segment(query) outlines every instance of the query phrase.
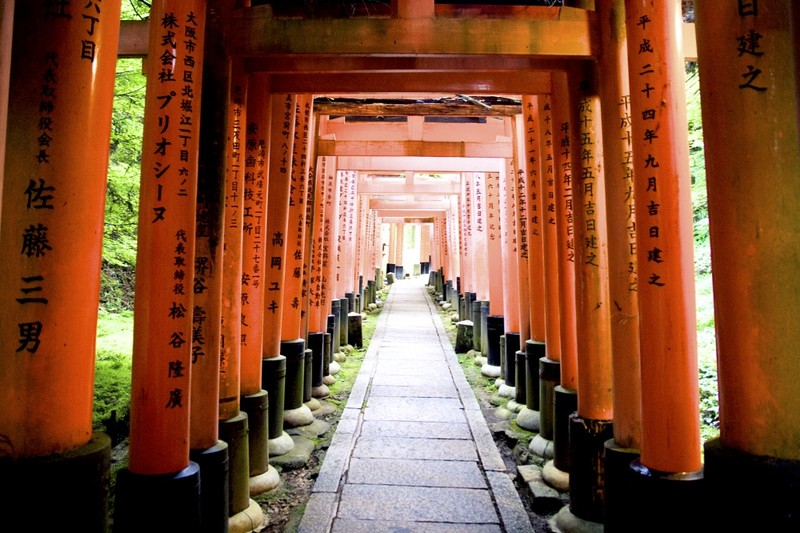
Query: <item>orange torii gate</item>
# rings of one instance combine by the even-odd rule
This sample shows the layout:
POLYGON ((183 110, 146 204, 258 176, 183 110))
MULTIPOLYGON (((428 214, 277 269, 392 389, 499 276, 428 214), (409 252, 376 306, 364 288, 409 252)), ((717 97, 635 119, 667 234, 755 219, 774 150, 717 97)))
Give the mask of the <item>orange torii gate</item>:
MULTIPOLYGON (((716 521, 731 522, 729 508, 746 509, 752 504, 738 495, 740 468, 759 483, 777 483, 783 498, 758 503, 768 509, 767 523, 776 529, 796 527, 797 504, 796 365, 792 356, 796 233, 792 216, 798 155, 797 24, 800 7, 785 0, 698 4, 698 40, 708 153, 709 207, 718 316, 721 436, 700 455, 691 250, 692 240, 682 90, 680 12, 677 1, 649 3, 597 0, 595 9, 440 5, 399 0, 385 18, 320 19, 280 18, 262 6, 246 7, 221 19, 210 9, 209 28, 235 24, 237 31, 223 37, 248 74, 263 72, 268 91, 290 99, 317 92, 466 91, 537 95, 541 162, 548 162, 547 143, 553 148, 553 185, 542 166, 542 217, 553 206, 555 225, 543 220, 544 340, 530 330, 534 349, 544 342, 541 426, 556 442, 556 466, 575 479, 589 472, 572 459, 578 451, 564 424, 572 412, 591 421, 606 420, 608 371, 613 368, 613 442, 606 443, 606 470, 611 481, 608 453, 623 452, 615 471, 628 488, 596 487, 614 496, 614 525, 687 523, 692 502, 707 502, 716 521), (607 223, 608 282, 584 269, 594 236, 586 225, 595 214, 607 223), (586 183, 599 195, 598 161, 582 164, 584 134, 603 144, 606 200, 588 213, 586 183), (581 336, 608 325, 614 355, 597 357, 581 336), (590 82, 582 87, 579 61, 598 59, 590 82), (602 134, 579 115, 581 100, 602 123, 602 134), (591 322, 592 294, 607 304, 598 322, 591 322), (318 71, 320 57, 333 58, 325 73, 318 71), (603 401, 586 404, 599 389, 603 401), (463 43, 460 35, 487 36, 463 43)), ((0 386, 7 408, 0 412, 0 458, 0 478, 35 459, 67 455, 93 439, 87 420, 91 385, 91 323, 95 321, 101 179, 70 179, 62 164, 93 176, 104 159, 111 88, 109 50, 116 48, 117 2, 43 3, 22 12, 22 2, 5 2, 0 20, 0 130, 3 195, 0 251, 7 259, 0 288, 15 310, 3 315, 0 370, 12 379, 0 386), (18 417, 40 405, 30 389, 56 390, 58 419, 40 422, 35 447, 20 436, 33 424, 18 417), (55 316, 69 352, 46 365, 34 353, 49 349, 55 316), (65 299, 63 287, 85 273, 91 301, 65 299), (65 149, 59 140, 74 129, 86 143, 65 149), (71 208, 81 209, 81 223, 94 216, 92 229, 73 225, 71 208), (72 72, 75 50, 79 66, 97 65, 91 72, 72 72), (56 202, 74 187, 78 192, 67 205, 56 202), (57 239, 66 230, 86 238, 57 239), (62 425, 81 437, 62 437, 62 425), (23 157, 34 146, 38 161, 23 157), (41 82, 47 77, 47 99, 43 100, 41 82), (84 78, 92 90, 77 91, 84 78), (57 373, 63 362, 71 373, 57 373)), ((116 503, 126 517, 167 504, 181 526, 197 520, 196 464, 208 453, 227 453, 215 430, 219 393, 228 399, 237 386, 220 386, 219 371, 210 360, 218 356, 222 287, 234 288, 221 266, 222 196, 210 194, 208 181, 165 180, 182 164, 192 177, 200 145, 200 161, 211 163, 212 140, 222 147, 228 119, 192 123, 191 138, 172 137, 176 123, 169 91, 148 98, 144 162, 136 347, 130 467, 116 503), (180 210, 181 225, 154 235, 153 226, 166 226, 180 210), (177 277, 193 284, 191 294, 175 294, 177 277), (151 490, 157 478, 170 480, 169 489, 151 490), (165 490, 178 499, 156 501, 165 490), (178 259, 166 269, 164 257, 178 259), (185 157, 176 150, 187 141, 185 157), (191 396, 192 412, 182 403, 191 396)), ((202 49, 204 2, 154 2, 150 24, 122 25, 126 40, 134 27, 149 29, 154 39, 137 53, 152 55, 147 65, 150 86, 159 87, 177 71, 198 116, 201 70, 214 62, 182 63, 183 42, 162 39, 167 12, 185 32, 191 12, 194 55, 202 49), (159 66, 162 52, 175 59, 159 66)), ((458 292, 458 252, 464 222, 455 210, 436 218, 430 259, 458 292)), ((280 402, 281 353, 265 339, 263 377, 242 367, 242 395, 268 390, 280 402)), ((232 79, 214 73, 219 92, 203 81, 203 99, 224 111, 232 79)), ((103 522, 104 495, 91 496, 75 504, 103 522)), ((274 121, 266 146, 282 146, 274 121)), ((0 523, 14 522, 23 507, 15 507, 0 523)), ((489 253, 485 272, 502 272, 489 253)), ((507 287, 520 287, 521 279, 505 273, 507 287)), ((595 508, 587 514, 572 504, 576 515, 598 520, 595 508)), ((202 498, 223 487, 204 483, 202 498)), ((489 291, 488 303, 498 310, 496 291, 489 291)), ((756 517, 742 511, 739 521, 756 522, 756 517)), ((264 272, 278 254, 264 255, 264 272)), ((278 192, 274 202, 288 201, 288 195, 278 192)), ((469 242, 478 255, 481 240, 469 242)), ((529 255, 528 282, 534 281, 529 255)))

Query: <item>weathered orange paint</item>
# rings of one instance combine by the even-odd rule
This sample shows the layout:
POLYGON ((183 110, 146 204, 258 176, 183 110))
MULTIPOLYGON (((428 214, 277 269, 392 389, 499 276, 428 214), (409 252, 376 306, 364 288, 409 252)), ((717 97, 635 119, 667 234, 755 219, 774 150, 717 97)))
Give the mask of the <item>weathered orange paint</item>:
MULTIPOLYGON (((321 325, 325 325, 328 317, 331 313, 335 287, 334 271, 335 251, 338 235, 339 202, 337 200, 337 186, 339 175, 336 158, 320 158, 320 169, 321 177, 324 177, 325 188, 322 253, 321 274, 321 287, 322 299, 320 312, 321 325)), ((319 331, 326 331, 325 327, 319 331)))
POLYGON ((700 470, 699 397, 697 363, 692 214, 685 104, 683 55, 680 46, 681 11, 679 2, 629 2, 626 6, 633 145, 635 202, 637 218, 637 242, 642 390, 642 429, 641 462, 649 468, 665 472, 687 472, 700 470))
POLYGON ((487 227, 488 216, 486 198, 486 189, 485 185, 487 178, 486 173, 474 172, 472 176, 472 187, 473 215, 472 219, 473 235, 473 246, 476 251, 473 255, 476 299, 480 301, 487 301, 489 297, 489 261, 487 227))
POLYGON ((494 315, 503 315, 504 309, 504 303, 502 258, 501 209, 502 198, 500 194, 500 173, 496 172, 486 173, 485 186, 487 242, 488 268, 486 274, 489 278, 489 299, 490 303, 489 314, 494 315))
POLYGON ((317 157, 313 176, 308 177, 314 180, 314 195, 313 222, 311 226, 311 258, 309 276, 309 313, 308 332, 326 332, 327 327, 326 320, 327 312, 322 313, 322 270, 324 238, 325 202, 325 173, 327 169, 327 159, 323 157, 317 157))
POLYGON ((281 330, 283 311, 283 303, 285 268, 287 253, 287 236, 291 178, 290 173, 295 127, 294 118, 297 96, 288 94, 273 94, 271 100, 271 116, 270 120, 268 196, 267 221, 264 252, 264 313, 262 351, 262 358, 272 358, 280 355, 281 330))
MULTIPOLYGON (((23 9, 17 4, 9 80, 6 76, 10 49, 2 50, 2 92, 7 93, 9 109, 4 177, 0 245, 0 293, 5 298, 0 320, 0 364, 2 409, 0 415, 1 454, 15 458, 48 455, 80 447, 91 439, 94 365, 104 207, 120 1, 106 3, 99 14, 77 5, 65 6, 72 18, 49 15, 56 7, 36 4, 23 9), (91 24, 80 16, 86 12, 97 18, 91 40, 86 33, 91 24)), ((5 1, 0 16, 4 41, 10 38, 11 20, 4 20, 12 11, 5 1)))
POLYGON ((795 84, 798 75, 795 64, 789 59, 799 46, 790 29, 791 10, 798 12, 796 2, 785 0, 749 5, 741 16, 736 5, 697 5, 697 43, 701 71, 700 86, 703 106, 704 132, 717 346, 721 444, 750 454, 795 461, 800 460, 800 397, 797 378, 800 370, 796 347, 798 297, 797 280, 800 227, 798 223, 800 161, 795 84), (734 42, 732 47, 720 47, 719 42, 734 42))
POLYGON ((175 56, 173 62, 147 61, 145 69, 148 79, 145 107, 136 284, 129 462, 130 471, 137 474, 154 475, 178 472, 188 465, 189 452, 190 386, 195 234, 196 183, 198 143, 200 77, 195 76, 197 67, 183 61, 202 49, 204 2, 163 1, 152 3, 151 20, 160 21, 173 14, 181 36, 173 46, 163 38, 164 28, 157 24, 151 26, 149 49, 153 58, 166 54, 175 56), (193 95, 190 115, 174 96, 186 86, 193 95), (192 82, 164 82, 172 75, 178 80, 192 79, 192 82), (193 124, 189 128, 179 125, 181 117, 193 124), (186 45, 191 40, 197 44, 191 51, 186 45), (185 35, 190 30, 196 38, 185 35))
POLYGON ((220 420, 226 420, 239 415, 240 378, 241 370, 241 303, 242 287, 241 283, 244 197, 243 193, 244 185, 245 160, 244 156, 247 106, 247 76, 240 61, 235 59, 232 63, 231 84, 228 103, 228 125, 226 153, 224 228, 222 302, 220 349, 220 367, 219 414, 220 420))
POLYGON ((551 100, 555 144, 554 149, 556 189, 556 208, 558 240, 558 268, 561 354, 561 386, 572 391, 578 391, 577 346, 575 288, 575 243, 573 197, 573 171, 571 155, 575 147, 571 146, 572 141, 571 130, 575 125, 571 120, 569 108, 570 103, 566 72, 553 73, 553 92, 551 100))
POLYGON ((537 98, 538 107, 530 109, 526 104, 526 123, 538 129, 539 133, 541 168, 541 178, 538 183, 541 196, 543 255, 542 265, 544 281, 545 321, 545 338, 547 357, 557 361, 561 361, 561 332, 559 302, 558 233, 557 226, 560 222, 557 215, 558 187, 557 180, 558 170, 554 156, 554 144, 557 138, 554 131, 550 95, 543 95, 537 98), (534 119, 529 121, 528 117, 534 119))
POLYGON ((268 203, 267 192, 268 177, 267 172, 269 155, 266 146, 270 124, 268 78, 263 73, 250 76, 248 97, 243 200, 242 290, 241 359, 241 396, 257 394, 262 388, 262 352, 264 309, 263 303, 264 287, 263 273, 265 268, 263 251, 265 244, 266 216, 268 203))
POLYGON ((462 275, 461 280, 462 293, 473 292, 474 286, 473 275, 474 277, 472 257, 475 255, 472 246, 471 236, 472 230, 471 221, 472 201, 470 193, 471 185, 471 175, 466 173, 462 173, 460 182, 461 186, 461 192, 459 196, 459 219, 461 220, 459 240, 460 248, 460 263, 462 275))
POLYGON ((513 164, 514 176, 514 202, 515 244, 516 258, 518 269, 518 309, 520 326, 519 330, 521 342, 531 338, 531 326, 535 319, 531 310, 534 305, 530 295, 531 287, 529 252, 529 241, 531 234, 529 227, 530 219, 529 215, 530 205, 530 180, 528 174, 528 163, 525 152, 522 126, 523 122, 521 115, 511 117, 514 152, 513 164))
POLYGON ((613 416, 613 385, 611 349, 610 315, 611 307, 608 291, 608 264, 605 177, 603 164, 602 123, 599 98, 592 94, 581 96, 575 94, 579 100, 576 104, 578 110, 577 149, 573 151, 573 167, 580 172, 580 179, 573 181, 575 237, 576 319, 578 350, 578 369, 580 388, 578 396, 578 415, 582 418, 592 420, 611 420, 613 416))
POLYGON ((301 332, 302 316, 305 310, 304 300, 306 299, 303 269, 305 255, 306 207, 308 180, 309 129, 311 125, 311 95, 300 95, 296 100, 294 112, 294 123, 295 131, 291 162, 288 216, 288 223, 285 235, 286 252, 284 271, 281 340, 287 341, 305 337, 305 332, 301 332))
POLYGON ((633 157, 630 132, 631 116, 624 6, 624 0, 601 0, 598 7, 609 24, 601 24, 601 53, 598 72, 599 92, 602 102, 603 146, 608 234, 609 293, 611 309, 611 328, 613 367, 614 413, 614 441, 620 447, 639 449, 641 434, 641 388, 639 350, 639 320, 636 272, 636 247, 633 184, 633 157))
POLYGON ((520 332, 520 318, 519 299, 520 295, 519 280, 519 268, 517 256, 517 234, 516 219, 517 213, 515 193, 517 188, 515 172, 513 161, 509 159, 500 178, 499 187, 501 210, 500 232, 502 265, 503 269, 502 280, 504 297, 503 304, 504 327, 506 332, 520 332))
POLYGON ((544 177, 542 173, 542 154, 540 146, 541 132, 537 123, 538 96, 524 96, 522 102, 523 114, 519 116, 519 135, 522 140, 522 156, 527 204, 526 220, 527 242, 527 276, 529 280, 529 309, 530 339, 541 342, 545 342, 546 334, 544 260, 544 248, 543 227, 544 207, 542 191, 544 177))

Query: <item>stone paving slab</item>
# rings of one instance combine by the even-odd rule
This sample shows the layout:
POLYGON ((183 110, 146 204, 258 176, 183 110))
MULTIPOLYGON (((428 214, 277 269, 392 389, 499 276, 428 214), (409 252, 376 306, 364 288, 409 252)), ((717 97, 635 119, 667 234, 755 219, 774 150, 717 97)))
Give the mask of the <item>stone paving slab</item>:
POLYGON ((368 438, 387 437, 394 438, 398 437, 436 439, 471 439, 472 437, 469 427, 467 423, 454 423, 391 421, 363 421, 360 434, 362 438, 368 438))
POLYGON ((431 522, 383 521, 361 521, 336 519, 333 523, 332 532, 337 533, 455 533, 498 533, 502 531, 498 524, 452 524, 431 522))
POLYGON ((399 485, 436 487, 454 487, 487 489, 486 481, 475 461, 431 460, 388 459, 364 458, 354 457, 349 464, 347 483, 360 484, 399 485))
POLYGON ((489 490, 455 488, 387 486, 383 485, 356 485, 346 484, 342 490, 337 517, 344 519, 377 520, 391 520, 461 523, 499 523, 489 490))
POLYGON ((532 530, 525 510, 495 444, 471 387, 465 378, 438 314, 438 310, 426 293, 421 280, 399 281, 390 293, 344 411, 323 462, 299 529, 303 533, 355 532, 506 533, 532 530))
POLYGON ((353 457, 385 458, 390 459, 395 458, 425 460, 451 460, 478 461, 478 454, 472 441, 468 440, 445 439, 393 438, 388 439, 384 437, 372 438, 361 437, 357 440, 353 453, 353 457))
POLYGON ((384 396, 389 397, 409 397, 432 398, 458 398, 458 389, 452 384, 431 386, 427 385, 411 386, 374 385, 370 392, 371 398, 384 396))

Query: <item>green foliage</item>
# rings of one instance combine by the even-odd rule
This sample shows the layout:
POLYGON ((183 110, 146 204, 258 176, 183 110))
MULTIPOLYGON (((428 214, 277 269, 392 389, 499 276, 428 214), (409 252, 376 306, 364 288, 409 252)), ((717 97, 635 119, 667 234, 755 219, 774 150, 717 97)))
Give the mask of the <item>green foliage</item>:
POLYGON ((719 416, 717 372, 715 363, 701 363, 699 370, 700 398, 701 436, 704 442, 719 435, 719 416))
POLYGON ((101 305, 111 311, 120 311, 132 308, 134 283, 139 199, 140 168, 144 107, 145 79, 141 72, 141 59, 120 59, 117 65, 106 201, 101 288, 101 305))
POLYGON ((98 322, 98 337, 97 341, 93 421, 93 429, 97 431, 106 431, 113 437, 126 434, 125 427, 130 411, 131 359, 133 336, 133 317, 130 312, 114 314, 101 311, 98 322))

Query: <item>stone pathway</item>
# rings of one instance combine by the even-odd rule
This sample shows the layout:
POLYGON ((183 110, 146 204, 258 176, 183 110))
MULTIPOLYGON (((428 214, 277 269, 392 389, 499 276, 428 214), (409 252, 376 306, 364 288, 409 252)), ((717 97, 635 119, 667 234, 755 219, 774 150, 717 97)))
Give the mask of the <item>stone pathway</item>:
POLYGON ((473 392, 464 375, 421 277, 397 281, 390 291, 362 366, 325 458, 299 528, 300 532, 513 532, 533 531, 529 518, 494 442, 473 392))

